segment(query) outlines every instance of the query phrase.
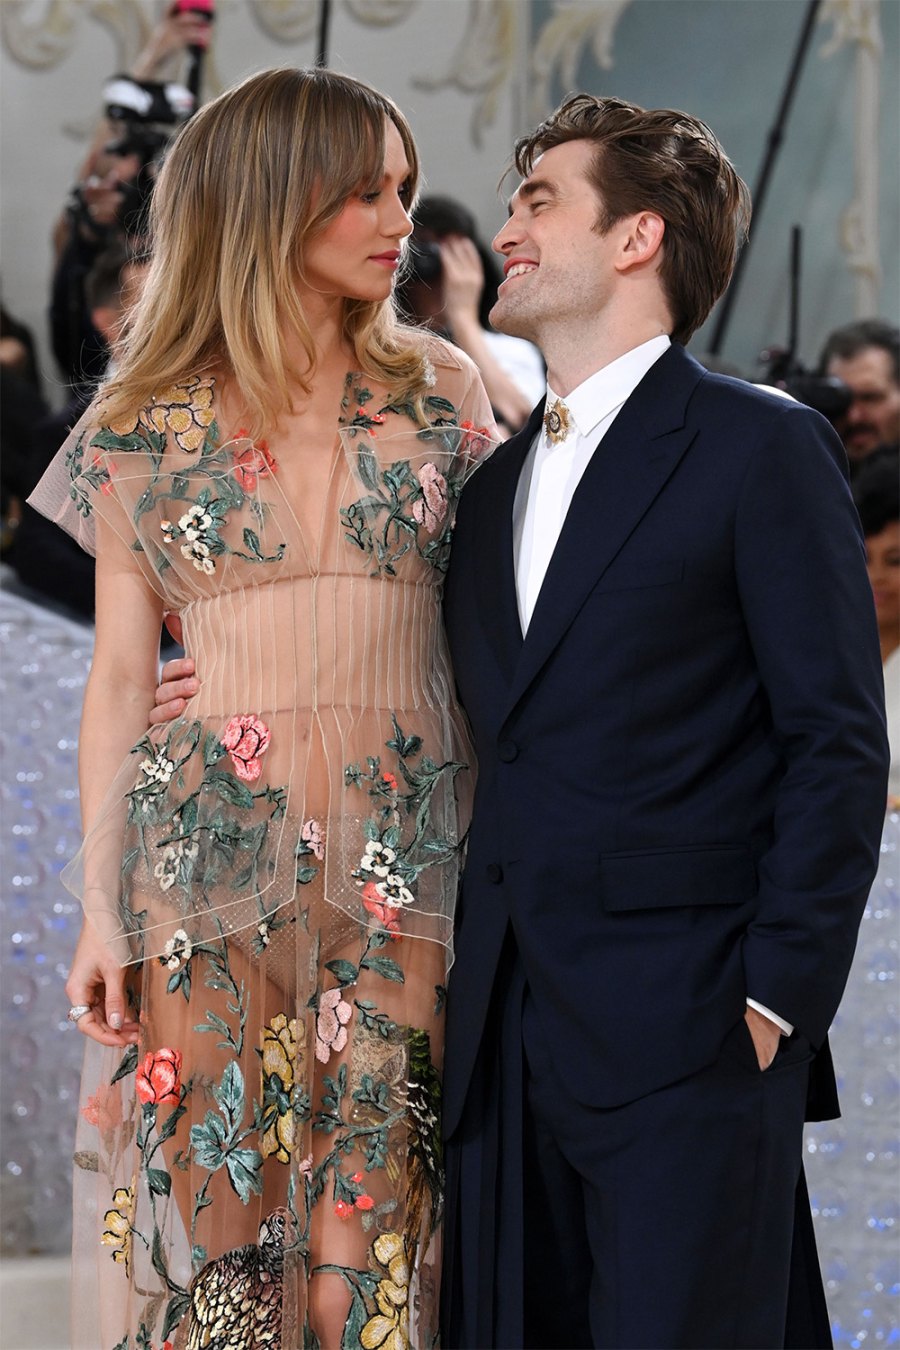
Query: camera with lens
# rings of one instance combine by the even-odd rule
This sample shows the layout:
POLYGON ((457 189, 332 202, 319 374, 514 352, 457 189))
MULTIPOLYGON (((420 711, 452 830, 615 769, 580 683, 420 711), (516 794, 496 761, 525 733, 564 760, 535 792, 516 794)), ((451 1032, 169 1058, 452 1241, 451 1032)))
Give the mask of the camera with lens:
MULTIPOLYGON (((159 161, 175 130, 193 113, 195 98, 184 85, 137 80, 126 74, 119 74, 108 81, 104 89, 105 115, 115 128, 115 138, 104 147, 108 154, 123 157, 135 156, 139 162, 137 172, 119 186, 120 201, 117 224, 127 234, 139 233, 143 230, 159 161)), ((96 233, 97 225, 89 219, 81 190, 76 188, 74 196, 74 214, 96 233)))
POLYGON ((851 390, 843 381, 833 376, 818 375, 806 369, 790 349, 774 346, 763 351, 759 357, 766 367, 765 382, 782 389, 800 402, 820 413, 834 424, 847 412, 853 397, 851 390))

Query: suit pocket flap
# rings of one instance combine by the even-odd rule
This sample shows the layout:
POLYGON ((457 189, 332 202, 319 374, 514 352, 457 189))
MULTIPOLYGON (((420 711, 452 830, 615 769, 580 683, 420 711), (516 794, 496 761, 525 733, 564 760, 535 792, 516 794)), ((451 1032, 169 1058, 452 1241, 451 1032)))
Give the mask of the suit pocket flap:
POLYGON ((757 882, 754 860, 748 847, 743 845, 704 848, 624 852, 600 855, 601 901, 605 910, 612 912, 700 905, 737 905, 750 899, 756 894, 757 882))
POLYGON ((682 582, 684 574, 684 560, 662 560, 639 563, 620 561, 613 564, 601 577, 595 589, 596 593, 610 591, 629 590, 661 586, 682 582))

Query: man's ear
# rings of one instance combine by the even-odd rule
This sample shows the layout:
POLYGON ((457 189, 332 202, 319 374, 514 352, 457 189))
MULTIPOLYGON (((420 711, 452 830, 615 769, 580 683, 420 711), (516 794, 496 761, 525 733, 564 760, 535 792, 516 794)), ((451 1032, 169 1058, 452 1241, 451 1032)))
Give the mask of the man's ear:
POLYGON ((665 222, 659 214, 651 211, 644 211, 628 218, 620 249, 615 265, 617 270, 624 273, 638 266, 644 266, 658 258, 663 242, 665 230, 665 222))

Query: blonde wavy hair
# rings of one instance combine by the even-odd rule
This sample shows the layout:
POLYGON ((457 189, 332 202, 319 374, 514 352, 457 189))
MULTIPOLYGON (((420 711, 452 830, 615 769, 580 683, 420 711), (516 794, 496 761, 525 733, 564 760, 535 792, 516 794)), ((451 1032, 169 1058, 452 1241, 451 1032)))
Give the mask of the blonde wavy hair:
MULTIPOLYGON (((349 196, 381 186, 385 149, 385 118, 398 129, 410 168, 410 200, 414 202, 420 163, 409 125, 393 101, 360 81, 329 70, 285 68, 258 72, 205 106, 185 125, 169 149, 153 193, 150 220, 152 260, 142 295, 122 340, 115 376, 100 390, 104 419, 111 421, 132 414, 167 389, 197 375, 220 371, 233 378, 247 407, 254 435, 290 411, 299 389, 308 395, 315 370, 315 342, 300 298, 305 244, 336 218, 349 196), (284 333, 299 337, 310 363, 301 378, 287 366, 284 333)), ((360 371, 387 385, 396 396, 418 401, 427 385, 428 363, 422 336, 398 321, 392 302, 346 299, 343 325, 360 371)))

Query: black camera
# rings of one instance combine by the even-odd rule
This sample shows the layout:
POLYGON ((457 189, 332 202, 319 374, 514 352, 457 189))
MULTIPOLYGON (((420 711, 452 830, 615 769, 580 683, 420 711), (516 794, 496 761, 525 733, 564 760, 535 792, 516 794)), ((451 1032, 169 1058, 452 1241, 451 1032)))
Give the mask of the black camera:
MULTIPOLYGON (((141 233, 145 226, 147 210, 155 181, 157 165, 175 129, 193 113, 195 102, 193 95, 181 84, 140 81, 122 73, 109 80, 104 89, 105 116, 115 125, 116 137, 105 146, 108 153, 121 157, 136 156, 140 162, 135 176, 121 183, 119 190, 121 201, 118 211, 118 224, 126 234, 141 233)), ((74 208, 76 216, 88 224, 95 235, 99 228, 89 219, 80 189, 75 190, 74 208)))
POLYGON ((808 371, 795 357, 791 350, 779 347, 771 347, 761 352, 760 359, 766 366, 765 382, 782 389, 800 402, 820 413, 834 424, 848 411, 853 398, 852 392, 844 382, 833 376, 818 375, 808 371))

